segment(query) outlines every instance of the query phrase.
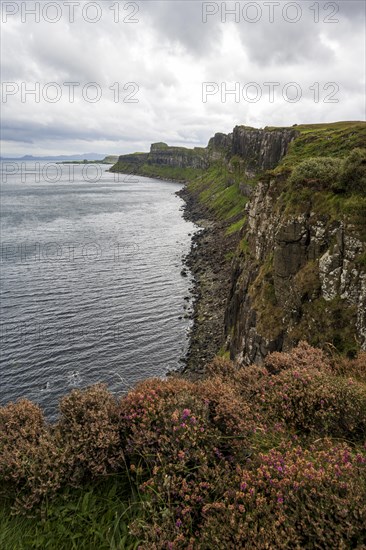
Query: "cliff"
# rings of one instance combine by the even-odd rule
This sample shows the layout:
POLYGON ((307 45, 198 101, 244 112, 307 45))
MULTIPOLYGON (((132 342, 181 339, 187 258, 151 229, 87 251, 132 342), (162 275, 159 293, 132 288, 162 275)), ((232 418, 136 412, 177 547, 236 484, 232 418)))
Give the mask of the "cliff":
POLYGON ((198 175, 208 168, 209 162, 209 156, 207 148, 196 148, 192 149, 181 147, 171 147, 164 143, 160 142, 151 145, 150 153, 137 153, 125 155, 121 155, 115 165, 111 168, 110 172, 117 172, 147 176, 181 180, 189 179, 198 175))
POLYGON ((274 168, 286 153, 289 145, 298 133, 295 129, 259 129, 237 126, 231 134, 216 133, 209 141, 207 147, 190 149, 182 147, 172 147, 163 142, 151 144, 150 153, 135 153, 120 156, 110 171, 115 172, 125 172, 142 175, 155 173, 156 169, 166 169, 167 176, 170 168, 177 168, 181 170, 183 175, 185 169, 191 169, 200 172, 205 171, 217 161, 228 161, 237 154, 243 162, 243 166, 247 175, 252 175, 258 171, 274 168))
POLYGON ((205 148, 187 149, 168 146, 164 143, 153 144, 149 153, 121 156, 113 171, 128 169, 140 174, 184 180, 188 182, 183 194, 188 203, 188 217, 194 203, 195 218, 206 228, 200 242, 195 242, 193 268, 199 288, 192 348, 187 365, 201 373, 204 364, 216 354, 229 355, 240 364, 261 363, 270 351, 288 350, 304 339, 317 346, 332 348, 352 356, 360 349, 366 349, 366 124, 361 122, 340 123, 257 129, 237 125, 230 134, 216 133, 205 148))
MULTIPOLYGON (((240 363, 260 363, 269 352, 290 349, 303 339, 317 346, 327 346, 350 355, 366 347, 366 149, 362 148, 366 143, 366 125, 346 124, 324 127, 299 127, 299 134, 288 154, 274 171, 261 174, 246 208, 246 220, 241 230, 239 251, 233 261, 231 286, 225 318, 225 329, 229 354, 240 363), (312 157, 319 147, 322 157, 312 157)), ((280 152, 281 146, 277 140, 275 148, 280 152)), ((241 137, 242 144, 248 138, 241 137)))
POLYGON ((329 215, 320 213, 312 200, 302 203, 300 208, 284 210, 276 179, 259 183, 247 208, 247 222, 243 229, 242 236, 248 248, 235 259, 225 325, 230 355, 241 363, 260 363, 269 352, 277 350, 288 350, 301 340, 306 340, 315 345, 328 345, 346 353, 354 353, 357 349, 366 347, 366 272, 363 263, 366 251, 366 241, 350 215, 334 219, 329 215))

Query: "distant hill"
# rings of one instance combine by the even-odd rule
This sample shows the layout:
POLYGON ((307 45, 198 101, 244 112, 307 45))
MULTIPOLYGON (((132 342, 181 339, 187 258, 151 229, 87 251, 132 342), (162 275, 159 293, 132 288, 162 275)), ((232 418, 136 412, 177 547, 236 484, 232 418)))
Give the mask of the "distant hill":
POLYGON ((84 159, 89 160, 103 160, 106 156, 105 154, 89 153, 83 154, 68 155, 48 156, 39 156, 25 155, 21 157, 0 157, 1 161, 7 160, 14 161, 49 161, 53 160, 58 161, 70 161, 74 160, 83 161, 84 159))

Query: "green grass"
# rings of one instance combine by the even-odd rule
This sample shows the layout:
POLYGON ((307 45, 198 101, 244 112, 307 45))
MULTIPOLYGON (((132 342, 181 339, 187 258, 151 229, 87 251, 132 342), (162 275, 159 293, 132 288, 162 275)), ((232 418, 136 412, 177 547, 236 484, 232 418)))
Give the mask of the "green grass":
POLYGON ((78 489, 66 489, 52 503, 44 504, 35 517, 29 517, 11 514, 10 502, 3 497, 0 501, 0 549, 5 550, 25 550, 29 549, 52 550, 114 550, 121 549, 132 550, 138 547, 139 541, 129 534, 128 526, 130 522, 138 516, 142 504, 137 497, 132 494, 128 478, 124 476, 114 476, 109 479, 78 489))
POLYGON ((111 168, 111 172, 115 172, 130 175, 138 175, 146 177, 169 179, 176 181, 190 181, 203 173, 203 170, 191 168, 183 168, 164 165, 154 165, 145 163, 140 165, 127 162, 119 162, 111 168))
POLYGON ((206 170, 202 176, 197 178, 189 183, 188 189, 199 196, 200 201, 208 208, 215 213, 218 219, 229 221, 241 215, 241 219, 246 204, 248 200, 241 192, 239 187, 240 183, 240 176, 234 172, 229 172, 226 166, 223 162, 216 162, 211 167, 206 170))
POLYGON ((279 164, 275 171, 280 172, 287 168, 291 168, 304 160, 313 157, 336 157, 343 158, 349 154, 353 149, 359 147, 366 148, 366 122, 340 122, 338 123, 306 125, 300 125, 295 128, 301 133, 290 145, 287 154, 279 164))
POLYGON ((246 238, 244 236, 244 238, 240 240, 238 248, 240 254, 240 252, 246 254, 249 250, 249 244, 246 238))
POLYGON ((230 225, 226 231, 226 234, 229 235, 233 234, 241 230, 245 223, 246 219, 246 217, 244 217, 242 218, 230 225))
POLYGON ((176 181, 189 181, 195 178, 203 173, 203 170, 192 168, 184 168, 162 165, 156 165, 144 164, 139 170, 139 174, 144 176, 168 179, 172 179, 176 181))

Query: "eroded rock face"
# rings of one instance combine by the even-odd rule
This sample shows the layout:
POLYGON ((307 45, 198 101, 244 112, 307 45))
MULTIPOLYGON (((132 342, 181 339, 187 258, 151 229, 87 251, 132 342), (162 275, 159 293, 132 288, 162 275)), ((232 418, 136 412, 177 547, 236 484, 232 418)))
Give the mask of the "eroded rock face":
POLYGON ((366 349, 366 272, 357 264, 357 258, 366 252, 366 243, 361 240, 353 226, 341 221, 331 221, 324 216, 320 217, 310 210, 291 216, 283 213, 276 206, 278 197, 276 193, 275 183, 259 183, 247 207, 248 220, 242 234, 248 244, 248 252, 237 261, 233 271, 231 291, 226 316, 226 331, 231 357, 244 364, 260 363, 270 351, 289 349, 301 339, 308 339, 316 344, 324 343, 344 345, 346 350, 353 345, 366 349))
POLYGON ((366 273, 360 270, 355 261, 360 255, 365 252, 365 244, 355 236, 347 234, 347 228, 340 223, 333 233, 336 238, 336 242, 333 247, 324 253, 319 260, 319 272, 322 294, 326 301, 330 301, 334 299, 338 296, 348 305, 355 305, 357 308, 357 314, 356 327, 359 340, 365 350, 366 334, 366 273))
POLYGON ((249 128, 241 126, 234 127, 232 138, 232 155, 238 155, 246 161, 248 171, 256 172, 262 170, 272 169, 276 166, 286 153, 291 142, 299 133, 294 129, 286 129, 270 130, 249 128))
POLYGON ((163 166, 167 166, 181 168, 185 168, 206 169, 209 165, 209 156, 208 151, 204 148, 197 148, 191 149, 180 147, 171 147, 162 142, 151 145, 150 153, 129 154, 120 156, 117 163, 111 171, 119 171, 118 163, 124 168, 127 164, 133 172, 134 170, 137 174, 142 165, 163 166))
MULTIPOLYGON (((132 154, 120 156, 118 162, 123 166, 127 164, 137 171, 143 164, 184 168, 207 169, 211 163, 220 160, 229 163, 229 159, 235 155, 241 157, 245 167, 245 171, 248 176, 252 176, 259 171, 274 168, 286 153, 289 145, 298 133, 295 129, 287 129, 267 130, 236 126, 231 134, 217 133, 210 139, 207 148, 198 147, 193 149, 169 146, 163 142, 152 144, 149 153, 132 154)), ((114 171, 118 171, 118 164, 116 166, 114 171)))
POLYGON ((233 134, 216 133, 209 141, 207 149, 208 149, 209 157, 211 161, 215 161, 226 157, 230 155, 232 150, 232 144, 233 134))
POLYGON ((163 143, 157 143, 151 145, 150 153, 147 159, 147 164, 158 165, 164 165, 173 167, 186 168, 205 169, 208 167, 209 163, 207 150, 203 148, 199 148, 189 149, 181 147, 170 147, 163 143))

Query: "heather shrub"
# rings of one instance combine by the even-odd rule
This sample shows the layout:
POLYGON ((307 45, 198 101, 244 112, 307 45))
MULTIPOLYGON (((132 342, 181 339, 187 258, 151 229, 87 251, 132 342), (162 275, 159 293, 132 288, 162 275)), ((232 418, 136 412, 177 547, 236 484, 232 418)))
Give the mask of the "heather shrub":
POLYGON ((364 441, 366 432, 366 388, 351 379, 347 379, 329 374, 310 367, 306 369, 292 369, 283 371, 269 380, 265 387, 263 403, 274 419, 281 420, 304 435, 311 434, 318 434, 344 438, 359 441, 364 441))
POLYGON ((249 403, 242 399, 241 395, 237 391, 235 386, 224 380, 219 376, 215 376, 197 384, 197 392, 207 404, 208 408, 208 418, 211 424, 226 438, 230 438, 230 450, 233 451, 233 447, 241 449, 243 446, 239 439, 235 439, 235 435, 241 438, 249 434, 254 433, 261 420, 259 416, 254 414, 249 403))
POLYGON ((222 442, 220 432, 210 421, 209 402, 194 392, 195 385, 187 381, 170 379, 166 381, 154 380, 140 384, 121 402, 121 426, 126 438, 126 451, 132 473, 141 481, 140 490, 145 499, 144 504, 145 515, 133 525, 133 533, 146 541, 146 546, 141 544, 141 548, 162 548, 166 544, 183 544, 185 548, 189 547, 188 543, 200 517, 202 506, 215 486, 219 470, 218 465, 225 460, 220 448, 222 442))
POLYGON ((206 452, 212 449, 219 440, 219 431, 210 425, 208 403, 194 394, 194 384, 186 381, 168 379, 170 380, 151 380, 140 384, 133 390, 120 402, 120 424, 125 440, 127 453, 130 459, 137 461, 142 459, 148 468, 156 469, 157 463, 170 466, 180 470, 193 461, 207 462, 206 452))
POLYGON ((332 362, 332 371, 336 374, 345 377, 351 377, 355 380, 361 382, 366 383, 366 352, 360 352, 356 358, 351 359, 340 356, 334 358, 332 362))
MULTIPOLYGON (((241 415, 242 419, 237 419, 240 423, 245 415, 245 408, 250 407, 251 416, 255 415, 255 421, 258 422, 257 427, 261 422, 260 418, 262 413, 260 405, 260 397, 263 391, 263 379, 269 377, 269 373, 266 368, 258 365, 247 366, 239 368, 235 366, 233 362, 226 360, 214 361, 207 367, 206 371, 209 377, 208 379, 207 388, 212 388, 213 391, 217 391, 214 386, 219 383, 218 380, 221 380, 223 384, 230 388, 230 394, 234 392, 239 403, 238 408, 242 407, 243 411, 241 415)), ((221 399, 228 401, 225 395, 226 388, 225 387, 221 399)), ((205 387, 206 383, 205 381, 202 386, 205 387)))
POLYGON ((65 460, 67 464, 69 479, 74 483, 78 483, 83 480, 116 472, 123 466, 123 453, 119 429, 119 416, 117 402, 104 385, 98 384, 83 390, 74 390, 60 401, 60 418, 56 426, 57 437, 65 455, 65 460))
POLYGON ((233 361, 222 357, 215 357, 205 368, 206 377, 211 378, 215 376, 219 376, 225 378, 231 379, 236 373, 238 369, 234 366, 233 361))
POLYGON ((296 446, 288 450, 272 450, 268 453, 259 455, 252 464, 239 465, 234 473, 223 473, 223 484, 227 486, 221 497, 204 507, 198 548, 254 549, 273 548, 356 548, 365 542, 366 532, 366 454, 353 452, 347 445, 334 446, 327 440, 321 449, 312 448, 308 450, 296 446))
POLYGON ((0 479, 8 489, 15 497, 14 504, 16 510, 29 510, 41 502, 47 497, 54 495, 64 481, 65 469, 62 454, 56 443, 53 435, 45 422, 41 409, 36 405, 27 400, 23 399, 15 403, 10 403, 4 407, 0 407, 0 479))
POLYGON ((307 342, 301 342, 289 352, 274 352, 270 354, 265 358, 264 365, 271 374, 278 374, 280 371, 287 370, 294 368, 310 368, 317 369, 324 372, 330 372, 331 368, 329 359, 326 355, 323 350, 312 347, 307 342))

